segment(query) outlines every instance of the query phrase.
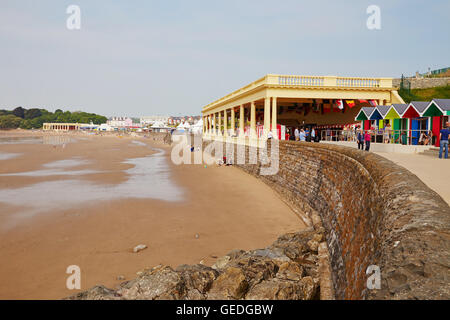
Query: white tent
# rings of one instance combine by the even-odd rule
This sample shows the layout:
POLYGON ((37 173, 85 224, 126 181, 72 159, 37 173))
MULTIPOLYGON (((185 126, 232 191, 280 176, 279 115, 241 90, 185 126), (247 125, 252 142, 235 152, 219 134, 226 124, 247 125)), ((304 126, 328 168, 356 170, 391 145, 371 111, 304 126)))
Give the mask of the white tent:
POLYGON ((189 130, 191 126, 190 127, 189 123, 185 122, 184 123, 180 123, 177 127, 177 130, 183 131, 184 130, 189 131, 189 130))
POLYGON ((188 122, 184 122, 183 127, 186 129, 190 129, 191 127, 189 123, 188 122))
POLYGON ((203 121, 204 120, 200 119, 192 126, 192 132, 195 134, 201 134, 203 131, 203 121))
POLYGON ((157 121, 150 127, 153 128, 163 128, 167 127, 161 122, 157 121))

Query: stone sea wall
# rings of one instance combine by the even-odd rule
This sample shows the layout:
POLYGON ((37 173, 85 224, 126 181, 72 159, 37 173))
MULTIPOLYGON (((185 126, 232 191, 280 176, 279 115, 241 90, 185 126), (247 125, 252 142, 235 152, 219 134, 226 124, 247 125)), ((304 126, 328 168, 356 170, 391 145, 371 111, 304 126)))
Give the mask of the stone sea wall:
MULTIPOLYGON (((430 88, 440 86, 445 86, 450 84, 450 77, 444 77, 442 78, 407 78, 407 79, 411 84, 411 89, 419 89, 430 88)), ((393 86, 395 87, 399 87, 400 85, 401 79, 393 79, 393 86)))
POLYGON ((246 164, 238 166, 271 186, 305 221, 314 226, 324 226, 332 274, 332 285, 336 299, 450 299, 450 209, 443 199, 409 171, 380 156, 350 148, 331 145, 282 141, 279 145, 279 171, 274 175, 260 175, 261 160, 259 156, 256 164, 248 164, 255 152, 246 146, 246 164), (365 271, 372 265, 378 266, 381 271, 381 290, 371 290, 367 288, 368 276, 365 271))

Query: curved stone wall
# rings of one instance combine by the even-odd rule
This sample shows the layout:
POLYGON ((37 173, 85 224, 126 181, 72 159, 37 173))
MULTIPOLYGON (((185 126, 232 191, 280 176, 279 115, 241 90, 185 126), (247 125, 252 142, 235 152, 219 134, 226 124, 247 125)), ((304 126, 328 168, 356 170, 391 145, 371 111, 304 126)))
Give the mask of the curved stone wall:
MULTIPOLYGON (((443 199, 409 171, 380 156, 346 147, 313 143, 301 143, 282 141, 279 145, 279 172, 274 175, 259 175, 261 163, 240 165, 246 171, 261 179, 274 188, 292 208, 308 222, 317 227, 325 227, 335 298, 342 299, 450 299, 449 275, 450 259, 450 208, 443 199), (379 266, 381 271, 381 289, 368 289, 366 270, 371 265, 379 266)), ((246 146, 247 162, 251 150, 246 146)))

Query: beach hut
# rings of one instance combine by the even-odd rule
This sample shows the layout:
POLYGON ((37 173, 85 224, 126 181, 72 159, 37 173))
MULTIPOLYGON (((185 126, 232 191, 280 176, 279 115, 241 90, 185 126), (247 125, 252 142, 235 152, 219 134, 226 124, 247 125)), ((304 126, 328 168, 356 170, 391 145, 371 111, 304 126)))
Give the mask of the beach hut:
POLYGON ((450 99, 434 99, 427 105, 426 109, 423 114, 425 116, 446 116, 446 117, 450 116, 450 99))
POLYGON ((362 121, 362 123, 361 127, 365 130, 370 130, 371 122, 370 124, 370 119, 369 119, 375 109, 375 107, 362 107, 360 111, 355 118, 356 121, 362 121))
MULTIPOLYGON (((400 138, 401 134, 399 133, 404 133, 405 135, 405 140, 406 138, 406 134, 408 129, 408 119, 402 119, 402 116, 405 112, 408 107, 408 104, 392 104, 392 108, 396 115, 398 115, 398 118, 393 118, 394 140, 394 142, 400 142, 400 138)), ((405 141, 403 142, 406 143, 406 139, 405 141)))
MULTIPOLYGON (((395 106, 389 105, 391 106, 379 106, 377 107, 380 113, 383 117, 383 120, 380 120, 380 123, 379 128, 383 128, 387 126, 388 122, 389 124, 391 129, 394 129, 394 123, 395 119, 399 119, 401 118, 394 107, 395 106)), ((395 132, 392 133, 394 133, 393 138, 395 138, 395 132)), ((399 135, 397 133, 397 139, 399 135)))
MULTIPOLYGON (((379 125, 377 126, 381 129, 385 127, 385 126, 389 121, 390 120, 386 120, 386 118, 388 114, 391 109, 393 110, 392 106, 380 105, 376 107, 376 108, 381 116, 383 118, 379 120, 379 125)), ((392 127, 392 124, 391 125, 392 127)))
POLYGON ((437 137, 435 140, 435 146, 439 146, 440 141, 439 140, 439 134, 441 130, 445 123, 449 121, 450 111, 450 99, 433 99, 427 106, 424 111, 422 115, 425 117, 429 117, 430 119, 433 136, 437 137))
POLYGON ((429 103, 429 102, 416 101, 412 101, 412 102, 408 104, 406 109, 401 116, 404 119, 408 119, 408 138, 411 144, 416 145, 418 144, 419 138, 422 130, 426 132, 428 129, 428 120, 426 117, 422 118, 422 115, 429 103))

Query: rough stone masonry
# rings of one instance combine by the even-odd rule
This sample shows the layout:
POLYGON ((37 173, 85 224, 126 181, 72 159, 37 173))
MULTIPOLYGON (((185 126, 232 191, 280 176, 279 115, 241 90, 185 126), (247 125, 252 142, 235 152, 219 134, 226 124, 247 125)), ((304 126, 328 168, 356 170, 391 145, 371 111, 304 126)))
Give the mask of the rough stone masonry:
POLYGON ((446 202, 409 171, 380 156, 351 148, 317 143, 281 141, 278 149, 273 152, 279 152, 279 172, 275 175, 259 176, 260 162, 255 165, 246 164, 241 166, 244 170, 266 182, 307 221, 314 225, 318 215, 324 228, 330 259, 334 292, 336 299, 450 299, 450 208, 446 202), (372 265, 378 265, 381 270, 381 290, 368 290, 366 269, 372 265))
POLYGON ((256 300, 310 300, 319 298, 318 242, 323 239, 323 235, 310 228, 300 232, 283 235, 269 247, 263 249, 248 251, 236 250, 219 259, 212 267, 201 265, 182 265, 174 269, 168 266, 158 266, 140 271, 136 279, 124 282, 115 289, 109 289, 103 286, 98 286, 66 299, 97 300, 134 300, 138 299, 159 300, 235 300, 239 299, 256 300))

